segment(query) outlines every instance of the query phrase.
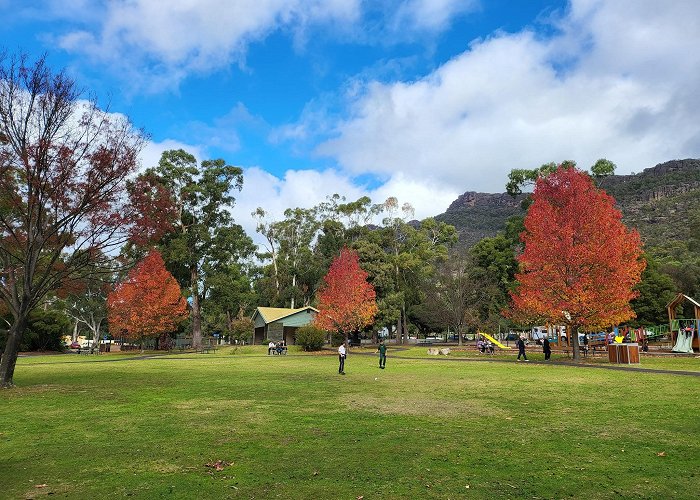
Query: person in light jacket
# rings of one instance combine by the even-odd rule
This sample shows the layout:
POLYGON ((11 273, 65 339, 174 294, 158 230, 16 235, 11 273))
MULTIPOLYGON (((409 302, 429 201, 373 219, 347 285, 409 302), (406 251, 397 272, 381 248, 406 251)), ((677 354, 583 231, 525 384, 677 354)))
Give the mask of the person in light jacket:
POLYGON ((346 356, 346 348, 344 344, 341 344, 338 349, 339 361, 339 374, 344 375, 345 375, 344 369, 344 365, 346 356))

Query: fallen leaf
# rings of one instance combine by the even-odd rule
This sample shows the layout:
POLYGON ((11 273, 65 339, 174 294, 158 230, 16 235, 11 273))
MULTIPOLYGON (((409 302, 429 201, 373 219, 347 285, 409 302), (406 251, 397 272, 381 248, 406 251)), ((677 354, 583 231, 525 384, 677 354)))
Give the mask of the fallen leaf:
POLYGON ((317 476, 319 474, 318 471, 314 471, 312 475, 315 476, 317 476))
POLYGON ((42 488, 47 487, 47 484, 38 484, 40 485, 35 485, 35 488, 42 488))
POLYGON ((231 463, 225 461, 219 460, 205 464, 205 467, 213 468, 217 471, 221 471, 226 467, 231 465, 231 463))
POLYGON ((363 500, 364 497, 363 496, 359 496, 358 495, 357 500, 363 500))
POLYGON ((659 452, 657 452, 657 456, 662 457, 666 456, 666 453, 663 451, 659 452))

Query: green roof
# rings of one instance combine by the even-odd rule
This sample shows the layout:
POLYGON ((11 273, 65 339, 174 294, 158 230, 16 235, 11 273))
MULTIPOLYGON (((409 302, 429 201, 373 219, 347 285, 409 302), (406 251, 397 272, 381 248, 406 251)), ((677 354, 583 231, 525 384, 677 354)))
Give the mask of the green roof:
POLYGON ((305 310, 311 310, 318 313, 318 310, 310 306, 299 308, 294 309, 288 308, 260 307, 257 308, 253 316, 254 319, 256 314, 260 314, 260 315, 266 323, 271 323, 305 310))

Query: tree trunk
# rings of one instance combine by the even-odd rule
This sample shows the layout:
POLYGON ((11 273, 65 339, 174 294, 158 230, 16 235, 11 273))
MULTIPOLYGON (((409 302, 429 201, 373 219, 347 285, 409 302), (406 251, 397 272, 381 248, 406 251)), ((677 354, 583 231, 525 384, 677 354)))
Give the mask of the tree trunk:
POLYGON ((462 326, 460 325, 458 325, 456 329, 458 338, 458 346, 460 346, 460 348, 463 344, 462 337, 462 326))
POLYGON ((402 344, 404 343, 408 343, 408 335, 407 320, 407 316, 405 306, 405 304, 403 304, 402 309, 402 340, 403 338, 402 344))
POLYGON ((192 325, 192 347, 196 349, 201 348, 202 344, 201 319, 201 314, 198 291, 198 270, 196 266, 191 267, 191 279, 192 307, 191 311, 192 325))
POLYGON ((73 342, 77 341, 78 335, 78 329, 79 323, 77 319, 74 324, 73 333, 71 337, 71 341, 73 342))
POLYGON ((292 277, 292 294, 290 308, 293 309, 295 308, 295 299, 294 294, 293 296, 296 286, 296 274, 293 274, 292 277))
POLYGON ((21 340, 23 334, 27 325, 27 314, 24 314, 14 321, 9 330, 5 349, 0 360, 0 388, 9 388, 14 386, 13 380, 13 376, 21 340))
POLYGON ((400 309, 399 314, 399 316, 397 322, 396 337, 397 335, 397 344, 403 344, 403 342, 402 313, 400 309))
POLYGON ((567 329, 569 332, 573 353, 573 357, 574 361, 579 361, 580 359, 579 347, 578 336, 578 329, 579 328, 567 325, 567 329))

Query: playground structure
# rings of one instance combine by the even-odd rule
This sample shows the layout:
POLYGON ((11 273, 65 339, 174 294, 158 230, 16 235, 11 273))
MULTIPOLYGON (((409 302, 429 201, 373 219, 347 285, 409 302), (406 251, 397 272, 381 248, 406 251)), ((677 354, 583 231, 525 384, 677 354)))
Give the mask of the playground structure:
POLYGON ((503 345, 503 344, 490 335, 482 332, 478 332, 479 336, 480 335, 484 338, 492 343, 492 344, 501 349, 511 349, 511 347, 503 345))
POLYGON ((683 352, 690 353, 700 350, 700 339, 697 334, 700 328, 700 304, 696 300, 681 293, 679 293, 667 306, 670 334, 674 352, 683 352), (694 318, 676 318, 676 308, 686 301, 689 301, 693 306, 694 318))

